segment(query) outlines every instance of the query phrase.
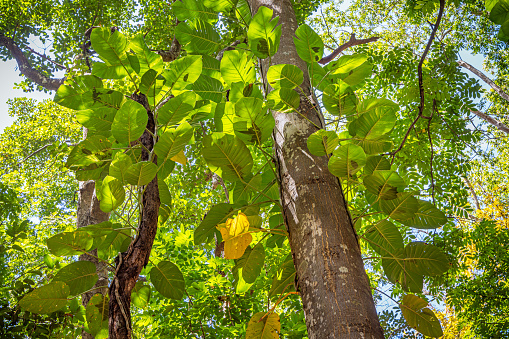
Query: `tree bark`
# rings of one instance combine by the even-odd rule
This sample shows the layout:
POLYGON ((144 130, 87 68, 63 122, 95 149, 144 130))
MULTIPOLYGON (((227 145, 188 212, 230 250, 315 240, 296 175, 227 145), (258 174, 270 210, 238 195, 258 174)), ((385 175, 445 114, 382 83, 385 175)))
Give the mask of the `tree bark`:
MULTIPOLYGON (((280 183, 280 195, 285 221, 289 234, 290 245, 297 274, 296 285, 302 299, 309 339, 384 338, 383 332, 378 320, 368 278, 363 265, 360 249, 339 181, 328 170, 328 158, 310 155, 307 146, 307 137, 318 129, 303 117, 324 128, 323 119, 314 102, 309 83, 309 77, 306 63, 298 57, 293 40, 294 33, 298 26, 290 0, 249 0, 252 13, 256 13, 260 6, 265 6, 274 10, 274 16, 279 16, 279 22, 282 26, 282 34, 278 52, 271 59, 273 64, 290 64, 298 66, 304 73, 299 112, 303 115, 273 112, 276 123, 274 131, 276 165, 280 183)), ((264 78, 268 67, 268 59, 262 63, 262 71, 264 78)))
POLYGON ((509 95, 506 93, 497 85, 489 78, 483 73, 465 61, 459 60, 457 62, 460 66, 465 68, 469 70, 480 78, 491 87, 497 93, 505 100, 509 103, 509 95))
POLYGON ((506 133, 509 134, 509 127, 502 122, 484 113, 477 110, 474 110, 470 109, 470 111, 478 117, 489 123, 501 131, 506 133))
MULTIPOLYGON (((130 311, 131 301, 131 293, 137 281, 141 271, 148 263, 153 243, 156 235, 160 202, 159 196, 157 175, 145 188, 142 200, 143 208, 140 216, 138 232, 136 239, 132 242, 126 252, 120 254, 116 259, 116 272, 115 277, 110 286, 109 293, 109 339, 127 339, 132 337, 132 331, 130 311)), ((146 130, 139 141, 144 145, 141 157, 142 161, 149 161, 149 151, 153 150, 154 142, 152 135, 148 131, 155 134, 155 125, 154 116, 149 107, 145 96, 134 94, 132 99, 142 104, 146 109, 149 117, 146 130)), ((157 160, 154 154, 152 161, 157 164, 157 160)))

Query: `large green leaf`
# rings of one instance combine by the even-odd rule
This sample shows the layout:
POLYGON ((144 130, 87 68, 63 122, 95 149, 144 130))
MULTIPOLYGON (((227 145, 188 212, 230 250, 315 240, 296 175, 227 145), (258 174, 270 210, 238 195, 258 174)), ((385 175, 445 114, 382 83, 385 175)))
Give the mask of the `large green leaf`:
POLYGON ((107 235, 105 239, 100 243, 97 249, 98 257, 106 260, 110 258, 115 257, 119 252, 123 252, 127 250, 131 240, 130 235, 129 237, 130 231, 126 230, 115 229, 107 235))
POLYGON ((293 255, 289 254, 280 265, 276 273, 274 274, 272 283, 271 288, 269 292, 269 299, 279 294, 290 292, 295 290, 294 286, 295 276, 296 274, 292 256, 293 255))
POLYGON ((499 0, 492 8, 489 15, 489 19, 495 23, 496 24, 501 25, 505 23, 509 18, 509 1, 507 0, 499 0))
POLYGON ((136 306, 140 308, 145 308, 148 303, 150 299, 151 291, 150 286, 148 285, 144 285, 144 283, 140 281, 138 281, 133 289, 131 293, 131 297, 132 303, 136 306))
POLYGON ((111 134, 111 126, 117 111, 115 108, 107 107, 100 107, 95 109, 81 110, 76 112, 76 118, 80 124, 87 128, 88 128, 89 132, 99 132, 103 135, 108 136, 111 134))
POLYGON ((157 119, 159 124, 167 125, 172 126, 180 122, 189 115, 189 114, 194 108, 196 101, 196 94, 191 91, 185 91, 171 99, 161 107, 158 111, 157 119))
POLYGON ((227 102, 217 104, 214 116, 214 122, 216 129, 216 131, 221 132, 228 134, 234 134, 233 122, 235 115, 235 104, 229 101, 227 102))
POLYGON ((245 184, 239 181, 235 182, 235 187, 233 191, 233 202, 245 201, 249 201, 253 192, 262 189, 262 176, 259 174, 254 176, 245 184))
POLYGON ((406 259, 405 248, 401 248, 393 252, 387 252, 382 260, 382 266, 387 277, 392 283, 399 283, 405 291, 408 291, 421 294, 423 286, 423 275, 416 273, 409 269, 411 262, 406 259))
POLYGON ((223 95, 223 88, 222 83, 218 80, 210 77, 206 75, 202 74, 192 85, 192 90, 202 98, 205 99, 210 100, 217 103, 221 102, 223 95))
POLYGON ((154 107, 158 98, 159 100, 159 94, 163 88, 166 79, 156 71, 152 69, 150 69, 142 75, 139 91, 144 94, 149 98, 149 103, 154 107))
POLYGON ((330 114, 338 116, 350 114, 356 110, 357 99, 351 87, 344 82, 339 80, 338 84, 334 84, 328 85, 325 89, 323 93, 323 103, 325 107, 330 114))
POLYGON ((265 317, 266 312, 258 312, 251 318, 248 324, 246 331, 246 339, 278 339, 281 329, 281 325, 280 320, 278 314, 272 312, 265 317))
POLYGON ((295 65, 283 64, 277 64, 279 65, 274 65, 269 68, 266 76, 269 83, 274 89, 285 88, 292 89, 296 87, 300 87, 304 79, 302 70, 295 65))
POLYGON ((189 53, 206 54, 212 54, 217 50, 220 44, 220 36, 214 29, 212 25, 201 20, 195 20, 197 21, 186 23, 188 22, 183 22, 179 23, 175 30, 176 37, 189 53))
POLYGON ((439 321, 433 311, 426 307, 429 303, 427 301, 414 295, 409 294, 404 296, 400 307, 403 315, 409 326, 426 336, 437 338, 443 336, 443 332, 439 321))
POLYGON ((100 207, 103 212, 111 212, 122 204, 125 198, 125 191, 123 185, 121 181, 111 176, 106 176, 102 182, 98 196, 100 196, 100 207))
POLYGON ((241 180, 249 174, 250 174, 253 166, 253 159, 249 150, 244 143, 237 137, 228 134, 220 133, 214 133, 211 135, 204 137, 204 147, 202 151, 202 154, 210 169, 224 179, 231 181, 241 180))
POLYGON ((349 177, 357 172, 365 165, 366 161, 366 156, 362 148, 358 146, 349 144, 338 147, 334 152, 333 155, 329 160, 328 167, 330 172, 334 175, 338 177, 349 177))
POLYGON ((267 97, 267 105, 273 110, 284 113, 289 113, 298 112, 300 104, 300 96, 295 90, 287 88, 279 88, 281 89, 274 90, 269 93, 267 97))
POLYGON ((245 97, 240 99, 239 99, 235 105, 235 110, 236 116, 234 117, 233 124, 235 135, 245 142, 248 143, 255 143, 260 145, 271 136, 275 123, 273 116, 263 105, 263 101, 261 99, 250 97, 245 97))
POLYGON ((247 84, 255 82, 256 78, 256 74, 254 64, 250 55, 247 53, 237 50, 232 50, 230 51, 225 51, 221 60, 220 65, 221 74, 225 82, 230 85, 234 82, 240 82, 247 84))
POLYGON ((136 54, 138 58, 140 65, 139 74, 144 75, 149 69, 153 69, 158 73, 162 72, 164 65, 162 58, 160 55, 150 50, 146 44, 144 40, 144 34, 140 33, 130 40, 129 48, 133 50, 136 54))
POLYGON ((93 243, 93 239, 85 233, 81 232, 64 232, 55 235, 47 239, 47 246, 49 250, 53 255, 58 256, 80 255, 87 251, 91 248, 93 243))
POLYGON ((337 135, 334 131, 327 131, 322 129, 315 132, 308 137, 307 142, 307 146, 311 154, 318 156, 323 156, 327 154, 331 154, 339 144, 339 139, 337 135))
POLYGON ((220 61, 213 57, 208 55, 203 55, 202 58, 203 66, 202 73, 216 79, 221 80, 220 61))
POLYGON ((175 96, 179 94, 174 92, 182 91, 187 86, 195 82, 201 74, 203 65, 202 56, 198 55, 188 55, 171 62, 170 69, 163 72, 163 75, 167 81, 165 89, 167 93, 173 91, 175 96))
POLYGON ((295 33, 296 37, 293 38, 297 52, 300 58, 309 63, 317 62, 322 59, 324 48, 324 43, 320 37, 311 27, 306 24, 299 26, 295 33))
POLYGON ((247 34, 250 50, 258 57, 262 59, 272 56, 277 52, 279 45, 281 33, 281 26, 277 26, 279 17, 272 18, 274 11, 264 6, 260 6, 257 13, 252 17, 247 34))
POLYGON ((412 272, 423 275, 432 276, 440 275, 446 272, 450 266, 448 258, 438 247, 421 242, 412 242, 405 247, 405 259, 407 262, 407 268, 412 272))
POLYGON ((92 288, 97 281, 98 277, 96 271, 96 267, 94 263, 87 261, 77 261, 79 262, 74 262, 60 269, 54 277, 52 281, 61 281, 65 283, 69 286, 70 291, 70 295, 77 295, 82 293, 92 288))
POLYGON ((133 100, 127 100, 120 108, 115 116, 114 120, 111 127, 112 129, 112 134, 119 143, 128 143, 138 139, 144 133, 148 120, 147 110, 139 103, 133 100))
POLYGON ((346 83, 351 86, 356 86, 360 84, 372 74, 372 65, 368 62, 362 63, 362 65, 347 73, 337 74, 330 77, 336 79, 340 79, 346 83))
POLYGON ((169 261, 161 261, 159 264, 151 269, 150 274, 151 281, 157 291, 163 295, 164 297, 169 298, 180 300, 185 293, 185 282, 182 273, 176 265, 169 261))
POLYGON ((238 0, 238 1, 235 7, 235 14, 240 23, 245 26, 248 27, 252 19, 251 9, 247 0, 238 0))
POLYGON ((125 179, 127 183, 131 185, 142 186, 146 185, 152 181, 155 177, 157 173, 158 169, 157 165, 152 162, 148 161, 143 161, 132 165, 128 168, 125 174, 125 179))
POLYGON ((341 57, 336 61, 329 64, 328 66, 332 74, 348 73, 360 66, 367 61, 367 56, 363 54, 356 54, 352 55, 345 55, 341 57))
POLYGON ((197 245, 210 242, 213 239, 214 233, 216 230, 216 225, 223 223, 236 211, 238 211, 239 205, 228 204, 224 203, 219 204, 215 205, 209 210, 200 224, 194 231, 194 241, 195 245, 197 245))
POLYGON ((379 155, 375 156, 369 156, 366 161, 366 165, 364 167, 364 174, 368 175, 372 174, 376 171, 381 170, 389 170, 391 169, 391 165, 389 161, 385 158, 382 156, 377 156, 379 155))
POLYGON ((369 112, 364 113, 357 119, 350 123, 348 130, 351 135, 363 139, 375 139, 380 137, 390 131, 395 126, 396 120, 396 114, 391 110, 376 109, 369 112))
POLYGON ((121 79, 125 77, 133 71, 126 53, 129 48, 129 44, 127 38, 118 31, 118 30, 112 33, 110 29, 105 27, 100 27, 92 30, 90 37, 93 49, 99 54, 99 57, 106 63, 95 63, 93 67, 92 74, 102 78, 111 79, 121 79))
POLYGON ((398 197, 397 194, 403 190, 406 186, 405 182, 395 171, 387 170, 378 170, 372 174, 367 176, 363 178, 363 183, 368 191, 373 194, 377 197, 377 201, 381 199, 388 200, 394 199, 398 197))
POLYGON ((171 159, 182 151, 192 138, 194 130, 192 126, 188 123, 184 122, 175 129, 170 129, 166 131, 160 136, 159 140, 155 146, 154 151, 158 158, 158 163, 161 167, 165 165, 166 162, 172 161, 171 159))
POLYGON ((400 221, 405 225, 416 228, 423 229, 433 229, 441 226, 445 224, 448 220, 446 215, 440 210, 434 206, 431 202, 420 200, 418 200, 418 210, 414 214, 412 218, 405 220, 400 221))
POLYGON ((84 75, 71 78, 66 80, 64 84, 59 87, 54 98, 54 102, 65 107, 76 110, 81 110, 89 108, 90 102, 90 98, 87 96, 83 96, 83 94, 91 90, 103 88, 102 80, 96 76, 90 75, 84 75))
POLYGON ((90 300, 86 308, 86 316, 89 330, 92 335, 97 339, 104 339, 108 337, 109 306, 109 300, 108 295, 96 294, 90 300))
POLYGON ((69 294, 69 287, 64 282, 56 281, 38 288, 27 294, 20 300, 19 305, 23 310, 39 314, 48 314, 61 309, 67 304, 67 298, 69 294))
POLYGON ((109 175, 119 180, 124 184, 126 184, 126 176, 128 168, 132 165, 132 161, 130 157, 122 152, 115 153, 115 155, 109 167, 109 175))
POLYGON ((403 249, 404 247, 403 239, 399 230, 395 225, 390 222, 386 220, 381 220, 376 223, 368 228, 363 237, 370 245, 376 252, 382 256, 386 256, 390 253, 396 253, 399 249, 403 249))
POLYGON ((397 198, 390 200, 380 200, 380 206, 383 212, 393 219, 399 222, 404 222, 409 219, 413 218, 418 209, 419 204, 417 199, 413 197, 412 193, 405 192, 403 193, 398 193, 397 198))
POLYGON ((182 21, 199 19, 210 23, 214 23, 217 19, 218 16, 216 11, 210 9, 210 7, 205 7, 203 1, 197 0, 183 0, 181 1, 177 1, 173 3, 172 8, 178 20, 182 21))
POLYGON ((253 283, 259 275, 263 266, 265 257, 265 251, 262 244, 258 243, 255 247, 251 249, 250 247, 246 248, 243 256, 236 261, 236 266, 238 270, 239 268, 239 273, 247 283, 253 283))
POLYGON ((88 137, 73 148, 68 157, 66 162, 66 166, 72 169, 83 167, 93 164, 100 166, 111 156, 111 143, 105 136, 97 135, 88 137))

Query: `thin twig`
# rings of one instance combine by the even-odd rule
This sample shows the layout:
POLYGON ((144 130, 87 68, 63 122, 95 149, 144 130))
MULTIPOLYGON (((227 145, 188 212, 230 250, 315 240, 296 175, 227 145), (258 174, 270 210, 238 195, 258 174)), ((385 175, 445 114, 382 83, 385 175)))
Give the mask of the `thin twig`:
POLYGON ((49 61, 54 64, 60 68, 64 70, 69 71, 69 70, 67 67, 60 64, 53 60, 47 56, 43 54, 41 54, 29 47, 27 47, 28 50, 42 58, 49 61))

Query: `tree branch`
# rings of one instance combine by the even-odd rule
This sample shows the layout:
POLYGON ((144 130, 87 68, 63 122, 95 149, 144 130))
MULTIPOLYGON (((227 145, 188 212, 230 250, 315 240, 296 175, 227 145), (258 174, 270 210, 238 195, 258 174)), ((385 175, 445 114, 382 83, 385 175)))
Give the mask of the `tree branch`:
POLYGON ((356 34, 352 33, 348 42, 345 43, 340 46, 329 55, 325 57, 318 61, 319 64, 326 64, 332 61, 335 57, 348 48, 351 47, 358 45, 365 44, 376 41, 380 38, 378 37, 373 37, 366 39, 356 39, 355 35, 356 34))
POLYGON ((40 72, 36 70, 31 66, 29 61, 22 51, 12 38, 6 36, 0 33, 0 45, 6 48, 16 60, 20 71, 25 77, 48 90, 57 90, 61 84, 65 81, 65 78, 50 78, 41 74, 40 72))
POLYGON ((506 93, 497 85, 483 73, 471 65, 464 61, 460 60, 456 61, 460 66, 465 68, 467 69, 476 75, 480 78, 486 83, 505 100, 509 102, 509 95, 506 93))
POLYGON ((178 40, 174 38, 171 45, 170 50, 158 50, 155 52, 162 56, 164 62, 170 62, 175 60, 179 57, 181 50, 181 45, 178 40))
POLYGON ((509 134, 509 127, 500 121, 482 112, 475 110, 470 109, 471 112, 480 118, 484 120, 492 125, 501 131, 506 133, 509 134))

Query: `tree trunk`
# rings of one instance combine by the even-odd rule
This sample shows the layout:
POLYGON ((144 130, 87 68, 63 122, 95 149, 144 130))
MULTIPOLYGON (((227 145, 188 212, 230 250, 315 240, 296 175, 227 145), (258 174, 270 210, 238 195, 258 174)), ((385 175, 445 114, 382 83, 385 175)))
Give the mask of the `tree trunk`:
MULTIPOLYGON (((136 283, 141 271, 147 264, 149 260, 150 254, 157 230, 158 216, 160 203, 157 176, 146 186, 142 199, 143 207, 139 222, 138 234, 136 238, 130 245, 127 251, 121 254, 116 259, 116 272, 115 277, 111 284, 109 292, 109 339, 127 339, 132 337, 132 331, 130 311, 131 301, 131 293, 136 283)), ((152 135, 148 131, 155 134, 155 125, 154 116, 149 107, 145 96, 134 94, 132 98, 143 105, 146 109, 149 117, 146 130, 139 140, 144 146, 141 157, 142 161, 146 161, 150 160, 148 150, 151 151, 154 145, 154 141, 152 135)), ((157 160, 154 154, 152 161, 157 164, 157 160)))
MULTIPOLYGON (((107 221, 109 219, 110 213, 103 212, 100 208, 100 204, 95 193, 95 183, 93 180, 79 182, 79 191, 77 209, 77 226, 78 228, 107 221)), ((93 288, 105 287, 88 292, 82 294, 82 304, 85 308, 94 294, 99 293, 107 296, 108 290, 108 271, 105 263, 97 260, 97 249, 89 252, 92 255, 84 254, 79 257, 79 261, 89 261, 95 264, 97 274, 99 278, 93 288)), ((94 337, 83 329, 82 334, 82 339, 93 339, 94 337)), ((85 128, 83 139, 86 139, 87 131, 85 128)))
MULTIPOLYGON (((290 245, 297 274, 296 286, 302 298, 309 338, 314 339, 380 338, 384 337, 377 315, 368 278, 363 265, 360 249, 339 181, 328 170, 328 158, 313 156, 308 151, 306 138, 318 129, 299 114, 292 114, 273 112, 276 123, 273 136, 275 140, 275 153, 280 183, 280 195, 285 221, 289 234, 290 245)), ((323 119, 320 112, 314 107, 306 63, 298 57, 293 40, 294 33, 298 26, 290 0, 249 0, 252 13, 256 13, 260 6, 271 8, 282 26, 282 34, 278 52, 271 58, 272 64, 292 64, 298 66, 304 73, 299 113, 323 128, 323 119)), ((267 58, 262 65, 264 80, 269 65, 267 58)))

